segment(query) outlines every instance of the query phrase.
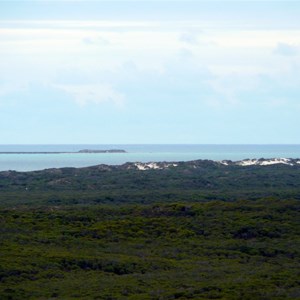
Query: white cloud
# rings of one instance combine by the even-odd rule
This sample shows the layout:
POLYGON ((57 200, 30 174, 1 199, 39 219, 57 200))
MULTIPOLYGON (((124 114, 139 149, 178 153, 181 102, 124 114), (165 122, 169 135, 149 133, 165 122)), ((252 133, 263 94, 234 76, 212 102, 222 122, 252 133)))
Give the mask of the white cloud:
POLYGON ((5 84, 1 84, 0 87, 0 97, 1 97, 10 93, 15 90, 12 87, 12 86, 5 84))
POLYGON ((97 84, 75 85, 54 85, 54 87, 59 89, 65 92, 71 96, 80 106, 84 106, 92 103, 95 104, 100 104, 106 102, 111 102, 118 107, 122 107, 124 103, 124 99, 125 99, 124 95, 117 91, 109 84, 105 84, 97 84))
MULTIPOLYGON (((200 66, 209 71, 210 75, 204 75, 209 86, 228 104, 236 105, 238 101, 237 96, 239 92, 252 90, 252 86, 248 87, 250 78, 258 77, 263 74, 282 77, 283 72, 288 66, 286 59, 271 54, 276 46, 287 55, 293 53, 292 45, 300 45, 300 30, 261 30, 227 29, 221 28, 201 30, 202 22, 121 22, 81 21, 33 21, 29 22, 19 21, 0 29, 0 67, 1 71, 0 78, 13 83, 24 82, 42 82, 46 85, 51 85, 70 95, 80 105, 97 104, 109 101, 120 107, 124 101, 124 95, 118 91, 118 85, 128 81, 131 85, 130 78, 136 76, 136 71, 130 69, 125 72, 118 71, 126 62, 130 61, 141 74, 141 81, 149 80, 146 74, 152 71, 156 74, 162 74, 168 66, 173 64, 200 66), (77 70, 77 75, 71 71, 63 76, 61 70, 77 70), (104 84, 95 84, 98 82, 108 82, 104 84), (57 80, 60 76, 64 80, 57 80), (239 78, 245 78, 244 82, 239 78)), ((298 56, 293 58, 293 65, 299 58, 298 56)), ((251 79, 250 84, 255 86, 255 80, 251 79)), ((168 78, 175 78, 174 74, 170 73, 168 78)), ((191 70, 187 70, 185 74, 193 74, 191 70)), ((198 79, 191 77, 190 82, 198 79)), ((2 94, 8 88, 2 88, 2 94)), ((214 106, 219 105, 214 101, 214 106)), ((173 90, 173 86, 168 89, 173 90)))
POLYGON ((183 59, 193 59, 194 57, 193 52, 191 50, 184 48, 183 48, 179 50, 179 57, 183 59))
POLYGON ((98 37, 84 37, 82 40, 83 43, 87 45, 102 45, 100 46, 108 45, 110 44, 109 40, 104 38, 100 36, 98 37))
POLYGON ((2 97, 10 94, 15 92, 24 91, 27 89, 27 85, 26 84, 10 83, 6 83, 8 82, 0 84, 0 97, 2 97))
POLYGON ((294 56, 298 54, 299 54, 299 47, 298 47, 294 45, 289 44, 280 42, 277 46, 274 51, 274 53, 285 56, 294 56))
POLYGON ((218 98, 209 98, 207 102, 212 107, 218 108, 226 106, 231 107, 235 107, 243 104, 242 97, 241 99, 241 94, 250 93, 259 89, 260 82, 259 78, 255 75, 250 75, 232 74, 230 75, 222 76, 218 76, 212 80, 209 80, 208 83, 214 91, 218 98))
POLYGON ((227 47, 250 48, 272 48, 277 45, 280 41, 283 43, 291 44, 300 42, 300 30, 223 30, 219 29, 221 30, 208 31, 209 34, 208 37, 213 43, 215 43, 221 47, 227 47))
POLYGON ((179 39, 180 41, 191 45, 195 45, 198 44, 198 38, 197 34, 196 34, 192 32, 184 32, 186 33, 182 33, 179 39))

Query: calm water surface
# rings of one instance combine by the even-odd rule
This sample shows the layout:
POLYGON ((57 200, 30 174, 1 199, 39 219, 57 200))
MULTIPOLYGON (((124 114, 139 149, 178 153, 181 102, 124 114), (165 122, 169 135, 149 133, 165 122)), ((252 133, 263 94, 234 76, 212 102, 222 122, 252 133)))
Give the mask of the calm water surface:
POLYGON ((83 167, 101 164, 105 164, 116 165, 128 162, 170 161, 186 161, 199 159, 222 160, 226 159, 233 160, 240 160, 248 158, 278 158, 282 157, 289 158, 300 158, 300 145, 0 145, 0 152, 76 152, 83 149, 101 150, 114 149, 122 149, 127 151, 127 153, 73 153, 51 154, 0 154, 0 171, 9 170, 25 171, 40 170, 48 168, 73 167, 83 167))

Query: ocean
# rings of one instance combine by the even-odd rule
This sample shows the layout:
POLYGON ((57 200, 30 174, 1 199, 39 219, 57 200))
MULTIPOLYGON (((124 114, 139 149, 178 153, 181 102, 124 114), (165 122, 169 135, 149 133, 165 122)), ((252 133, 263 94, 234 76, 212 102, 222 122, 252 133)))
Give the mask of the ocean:
POLYGON ((218 160, 231 160, 235 161, 250 158, 300 158, 300 145, 182 145, 156 145, 145 144, 141 145, 80 145, 0 145, 0 152, 76 152, 55 154, 51 153, 45 154, 34 154, 0 153, 0 171, 12 170, 21 171, 29 171, 40 170, 50 168, 73 167, 84 167, 102 164, 117 165, 129 162, 186 161, 201 159, 218 160), (101 150, 114 149, 121 149, 126 151, 126 153, 75 153, 83 149, 101 150))

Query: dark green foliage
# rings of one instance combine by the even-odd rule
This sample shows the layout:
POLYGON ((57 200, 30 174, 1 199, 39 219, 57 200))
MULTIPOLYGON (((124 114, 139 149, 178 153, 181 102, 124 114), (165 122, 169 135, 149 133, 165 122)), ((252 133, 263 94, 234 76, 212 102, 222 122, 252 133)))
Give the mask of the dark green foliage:
POLYGON ((101 165, 93 167, 77 169, 73 168, 53 169, 24 173, 11 171, 5 172, 0 172, 0 205, 8 206, 33 203, 34 204, 58 205, 118 203, 143 203, 185 201, 186 202, 219 200, 232 201, 239 199, 256 199, 268 197, 300 199, 300 163, 293 166, 286 165, 252 166, 246 167, 234 165, 225 166, 212 161, 181 162, 177 167, 170 167, 165 169, 141 171, 132 169, 132 165, 112 166, 101 165))
POLYGON ((207 203, 135 205, 78 206, 60 207, 55 206, 5 209, 1 210, 1 234, 0 291, 1 299, 70 299, 74 298, 107 299, 294 299, 300 296, 299 267, 300 242, 299 235, 299 203, 295 201, 268 200, 240 201, 228 203, 217 201, 207 203))
POLYGON ((78 169, 71 168, 27 173, 0 172, 0 299, 167 299, 300 299, 300 293, 300 243, 299 198, 300 166, 279 166, 257 167, 222 166, 208 161, 200 161, 191 163, 180 163, 178 167, 161 170, 140 171, 106 166, 78 169))

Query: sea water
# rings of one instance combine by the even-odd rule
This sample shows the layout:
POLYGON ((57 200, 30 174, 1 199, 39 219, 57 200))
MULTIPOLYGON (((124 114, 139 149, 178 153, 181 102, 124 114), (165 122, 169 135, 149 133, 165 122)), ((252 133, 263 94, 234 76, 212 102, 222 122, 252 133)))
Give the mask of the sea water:
POLYGON ((0 145, 0 152, 72 152, 74 153, 46 154, 0 154, 0 171, 10 170, 23 171, 27 171, 40 170, 50 168, 73 167, 86 167, 101 164, 117 165, 129 162, 186 161, 201 159, 218 160, 241 160, 249 158, 300 158, 300 145, 169 145, 130 145, 0 145), (75 153, 81 149, 101 150, 118 149, 127 151, 125 153, 75 153))

